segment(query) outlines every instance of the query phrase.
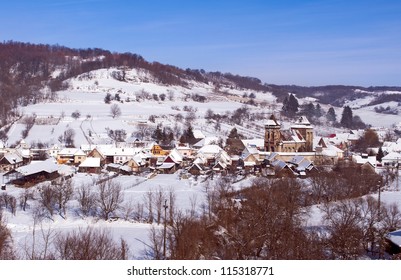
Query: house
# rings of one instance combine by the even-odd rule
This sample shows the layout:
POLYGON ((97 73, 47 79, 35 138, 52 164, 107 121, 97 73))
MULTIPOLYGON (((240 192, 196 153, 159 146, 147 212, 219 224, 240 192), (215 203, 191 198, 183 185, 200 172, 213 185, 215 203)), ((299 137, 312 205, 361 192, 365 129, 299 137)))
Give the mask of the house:
POLYGON ((87 158, 88 157, 95 158, 99 158, 100 160, 101 166, 103 166, 105 164, 106 158, 100 150, 99 148, 95 147, 95 148, 88 152, 87 158))
POLYGON ((82 163, 86 158, 86 154, 80 149, 74 148, 65 148, 60 151, 57 155, 57 162, 60 164, 69 164, 78 165, 82 163))
POLYGON ((339 160, 344 159, 344 151, 336 146, 329 138, 321 137, 314 145, 315 150, 318 155, 323 157, 327 159, 333 163, 335 163, 339 160))
POLYGON ((139 154, 136 155, 126 163, 127 166, 131 168, 131 169, 134 173, 138 173, 143 172, 145 168, 147 165, 146 159, 139 154))
POLYGON ((313 170, 314 170, 314 166, 312 162, 306 158, 302 156, 296 155, 298 156, 295 156, 287 163, 289 167, 293 170, 294 174, 298 174, 300 176, 304 177, 310 172, 313 170))
POLYGON ((169 151, 163 149, 160 145, 155 142, 152 143, 145 149, 148 150, 152 155, 157 156, 164 156, 168 155, 169 151))
POLYGON ((58 169, 58 165, 53 161, 55 160, 51 158, 44 161, 34 161, 29 164, 25 166, 22 166, 6 174, 6 175, 12 183, 18 185, 27 186, 34 185, 40 182, 47 180, 51 180, 55 179, 59 177, 58 169))
POLYGON ((86 173, 95 173, 97 174, 101 172, 101 163, 100 158, 96 158, 88 157, 79 165, 78 170, 79 172, 86 173))
POLYGON ((23 159, 20 155, 15 152, 9 152, 0 157, 0 171, 5 172, 13 170, 23 165, 24 164, 23 159))
POLYGON ((368 156, 368 154, 363 154, 359 155, 355 154, 353 155, 352 156, 352 161, 360 165, 362 165, 366 167, 371 166, 373 167, 373 170, 376 166, 376 161, 377 163, 376 156, 368 156))
POLYGON ((173 149, 166 158, 165 157, 164 163, 173 163, 175 164, 177 169, 180 167, 183 161, 183 157, 182 156, 177 149, 173 149))
POLYGON ((264 151, 264 148, 265 142, 263 138, 256 138, 252 139, 247 139, 241 140, 241 141, 245 147, 248 147, 255 148, 260 151, 264 151))
POLYGON ((401 154, 397 152, 391 152, 387 154, 387 155, 382 158, 381 163, 382 161, 382 166, 389 167, 398 167, 401 160, 401 154))
POLYGON ((269 165, 264 172, 267 175, 279 177, 294 177, 295 175, 292 169, 288 166, 286 162, 279 159, 276 159, 269 163, 269 165))
POLYGON ((230 168, 232 164, 231 158, 226 151, 222 150, 221 150, 219 154, 216 155, 215 160, 215 164, 212 168, 213 171, 221 172, 226 173, 230 168))
POLYGON ((401 252, 401 229, 398 229, 387 234, 386 239, 389 245, 387 251, 391 254, 400 254, 401 252))
POLYGON ((172 174, 177 171, 177 168, 175 163, 168 163, 164 162, 161 164, 154 168, 161 173, 166 174, 172 174))
POLYGON ((123 165, 111 163, 107 165, 106 170, 110 171, 111 172, 115 172, 124 175, 132 175, 133 171, 131 167, 127 165, 123 165))
POLYGON ((205 173, 205 171, 203 167, 199 164, 197 163, 193 163, 188 170, 188 172, 192 175, 201 175, 205 173))
POLYGON ((175 147, 175 148, 181 155, 184 158, 182 159, 189 158, 193 157, 195 150, 192 148, 187 144, 180 144, 175 147))

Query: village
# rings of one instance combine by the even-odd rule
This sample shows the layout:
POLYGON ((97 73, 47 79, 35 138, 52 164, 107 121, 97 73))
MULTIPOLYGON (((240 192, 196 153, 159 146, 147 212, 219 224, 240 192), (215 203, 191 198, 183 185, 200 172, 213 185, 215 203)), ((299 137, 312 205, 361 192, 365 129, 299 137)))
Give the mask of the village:
POLYGON ((76 173, 126 175, 133 175, 143 176, 150 179, 158 174, 172 174, 177 172, 184 178, 191 176, 222 174, 251 175, 270 177, 294 177, 305 178, 312 175, 321 168, 330 168, 340 161, 349 160, 374 172, 387 167, 397 167, 401 156, 401 139, 395 142, 383 141, 382 150, 384 154, 380 161, 377 160, 378 146, 362 153, 349 152, 353 146, 363 135, 364 130, 351 130, 347 133, 339 133, 325 137, 315 135, 314 128, 307 118, 303 116, 296 118, 289 129, 283 130, 279 121, 272 115, 265 123, 264 138, 240 139, 234 135, 233 138, 227 138, 225 147, 220 143, 218 137, 206 136, 199 130, 194 130, 195 140, 192 144, 188 143, 178 143, 173 147, 164 147, 154 141, 145 141, 136 138, 112 144, 100 145, 83 144, 76 148, 67 148, 56 145, 50 148, 33 149, 23 140, 14 148, 0 146, 0 172, 3 173, 2 180, 2 188, 5 189, 7 184, 12 184, 23 187, 29 187, 46 180, 52 180, 62 176, 72 176, 76 173))

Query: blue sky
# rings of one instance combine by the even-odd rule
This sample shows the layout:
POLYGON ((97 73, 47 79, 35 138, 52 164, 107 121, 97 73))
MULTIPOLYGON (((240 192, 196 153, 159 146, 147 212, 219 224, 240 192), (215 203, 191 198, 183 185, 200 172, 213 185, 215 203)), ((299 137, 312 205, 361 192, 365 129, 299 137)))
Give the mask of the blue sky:
POLYGON ((318 85, 337 84, 371 86, 401 86, 401 1, 397 0, 340 0, 317 1, 275 0, 219 1, 163 0, 132 1, 116 0, 36 0, 13 0, 0 3, 0 40, 11 40, 35 43, 58 44, 74 48, 101 48, 118 52, 130 52, 142 55, 145 59, 173 65, 183 68, 203 69, 257 77, 264 82, 277 84, 318 85))

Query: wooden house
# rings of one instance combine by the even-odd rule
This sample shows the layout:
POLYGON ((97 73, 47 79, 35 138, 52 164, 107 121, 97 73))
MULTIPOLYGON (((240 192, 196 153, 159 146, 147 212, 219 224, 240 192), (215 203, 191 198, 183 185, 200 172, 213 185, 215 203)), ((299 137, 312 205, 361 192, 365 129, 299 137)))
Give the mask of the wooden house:
POLYGON ((88 157, 79 165, 78 170, 79 172, 88 173, 92 173, 99 174, 101 171, 101 165, 100 158, 96 158, 88 157))
POLYGON ((37 184, 43 181, 56 179, 60 176, 58 172, 58 165, 54 161, 54 159, 49 159, 44 161, 32 162, 26 166, 22 166, 6 174, 7 178, 13 178, 8 180, 14 184, 24 186, 29 186, 37 184))
POLYGON ((23 165, 24 163, 23 158, 19 155, 17 153, 11 152, 12 153, 7 153, 1 156, 0 157, 0 171, 5 172, 13 170, 23 165))

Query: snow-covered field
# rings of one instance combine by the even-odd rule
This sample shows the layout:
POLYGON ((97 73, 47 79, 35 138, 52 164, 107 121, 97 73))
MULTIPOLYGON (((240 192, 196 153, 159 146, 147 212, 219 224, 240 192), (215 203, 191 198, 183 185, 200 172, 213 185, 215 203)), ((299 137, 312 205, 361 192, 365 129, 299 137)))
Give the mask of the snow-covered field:
MULTIPOLYGON (((19 206, 14 216, 9 210, 4 210, 3 214, 12 233, 14 245, 22 258, 27 248, 31 248, 34 234, 38 253, 42 250, 43 234, 48 232, 52 238, 58 233, 63 233, 73 230, 84 229, 88 227, 107 229, 117 243, 122 237, 128 244, 130 251, 129 259, 142 259, 146 258, 145 252, 151 244, 149 238, 151 228, 161 229, 164 225, 135 220, 132 213, 126 218, 114 219, 106 221, 98 217, 86 217, 81 215, 76 197, 67 203, 67 213, 65 218, 58 214, 53 215, 52 219, 46 218, 34 224, 34 210, 39 201, 29 199, 27 208, 24 212, 19 206)), ((146 204, 148 195, 152 193, 153 199, 161 192, 168 201, 171 193, 175 198, 173 203, 177 213, 200 215, 206 203, 205 183, 193 178, 185 179, 180 179, 179 173, 170 175, 158 175, 151 179, 135 176, 120 176, 113 179, 120 184, 123 190, 124 202, 117 214, 122 217, 127 213, 125 209, 131 208, 142 204, 145 218, 147 212, 146 204)), ((74 188, 78 188, 83 184, 92 184, 97 175, 78 173, 73 178, 74 188)), ((14 195, 17 199, 24 190, 7 184, 7 189, 0 194, 14 195)), ((248 186, 252 179, 248 179, 234 185, 236 189, 248 186)), ((206 184, 214 184, 213 180, 206 184)), ((96 186, 92 185, 93 189, 96 190, 96 186)), ((36 186, 31 190, 37 190, 36 186)))
MULTIPOLYGON (((67 203, 67 214, 65 219, 58 214, 53 215, 52 220, 46 218, 34 226, 33 210, 38 202, 33 200, 28 201, 29 206, 25 212, 19 206, 15 215, 5 210, 3 214, 12 233, 15 246, 19 254, 23 257, 27 248, 31 248, 33 234, 35 230, 35 242, 39 253, 41 244, 43 244, 43 234, 49 233, 52 238, 58 233, 65 233, 72 230, 84 229, 88 227, 107 229, 117 243, 122 238, 128 243, 130 251, 129 259, 142 259, 146 258, 145 250, 151 245, 150 232, 152 227, 162 230, 163 224, 140 222, 131 218, 106 221, 96 217, 84 217, 80 214, 78 203, 75 198, 67 203)), ((161 192, 168 198, 169 194, 173 192, 175 199, 174 206, 177 212, 201 214, 206 204, 205 183, 193 178, 181 180, 178 174, 171 175, 158 175, 151 179, 134 176, 119 176, 115 180, 121 184, 124 196, 123 208, 118 212, 120 217, 124 217, 124 207, 142 204, 146 214, 146 196, 152 193, 156 198, 156 194, 161 192)), ((381 193, 381 201, 385 204, 395 203, 401 210, 401 191, 395 182, 381 193)), ((310 206, 309 218, 305 222, 306 226, 323 226, 321 205, 310 206)), ((76 188, 83 184, 92 183, 95 175, 82 174, 78 173, 72 178, 76 188)), ((6 191, 0 192, 17 197, 24 190, 9 185, 6 191)), ((243 188, 250 185, 254 178, 250 177, 233 186, 237 189, 243 188)), ((371 195, 377 199, 377 194, 371 195)), ((212 185, 216 180, 210 182, 212 185)))

